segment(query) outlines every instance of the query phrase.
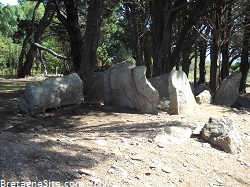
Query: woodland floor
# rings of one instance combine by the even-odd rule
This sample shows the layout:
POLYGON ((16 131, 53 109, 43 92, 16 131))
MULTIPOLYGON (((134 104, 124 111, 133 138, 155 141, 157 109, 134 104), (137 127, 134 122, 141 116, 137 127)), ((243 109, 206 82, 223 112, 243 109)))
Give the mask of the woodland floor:
POLYGON ((189 115, 169 115, 164 111, 160 111, 158 115, 139 114, 134 111, 101 106, 92 106, 84 104, 62 107, 58 109, 47 111, 44 115, 32 118, 20 111, 18 107, 20 94, 26 82, 34 79, 22 79, 0 78, 0 171, 1 187, 12 187, 9 182, 16 186, 29 185, 28 181, 33 182, 32 186, 44 186, 51 187, 60 184, 66 186, 88 186, 121 187, 125 186, 138 187, 168 187, 175 186, 192 187, 196 186, 200 187, 213 186, 236 187, 250 186, 250 112, 213 105, 200 105, 189 115), (160 145, 153 139, 168 126, 175 124, 186 124, 194 126, 202 126, 208 122, 209 117, 221 117, 227 116, 232 118, 241 136, 244 146, 244 152, 238 155, 229 154, 207 143, 199 136, 195 136, 188 139, 183 143, 160 145))

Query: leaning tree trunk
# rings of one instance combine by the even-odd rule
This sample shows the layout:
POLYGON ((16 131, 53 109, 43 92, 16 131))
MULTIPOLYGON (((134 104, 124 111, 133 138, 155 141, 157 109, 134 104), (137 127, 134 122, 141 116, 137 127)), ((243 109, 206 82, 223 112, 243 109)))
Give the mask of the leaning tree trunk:
POLYGON ((96 64, 97 60, 96 57, 96 53, 98 45, 98 40, 100 29, 101 21, 101 17, 103 6, 103 0, 92 0, 89 2, 88 15, 87 19, 86 28, 85 39, 83 45, 82 59, 80 65, 79 75, 83 82, 84 86, 84 93, 88 93, 87 92, 91 85, 93 81, 94 72, 94 68, 96 64))
MULTIPOLYGON (((39 43, 41 39, 41 37, 45 29, 48 27, 52 20, 53 19, 55 10, 55 6, 52 0, 48 1, 47 1, 44 14, 34 34, 34 39, 33 43, 39 43)), ((32 65, 37 52, 37 48, 33 45, 30 45, 30 47, 28 53, 26 57, 26 60, 22 68, 21 68, 19 73, 20 77, 24 77, 31 74, 32 65)))
POLYGON ((34 30, 35 20, 37 12, 37 10, 40 4, 41 4, 40 0, 39 2, 37 2, 34 8, 33 14, 30 26, 27 31, 26 35, 24 39, 21 52, 19 56, 18 67, 18 77, 21 78, 25 77, 25 73, 23 71, 24 65, 23 61, 27 51, 26 51, 28 47, 29 43, 29 41, 31 38, 33 34, 34 30))

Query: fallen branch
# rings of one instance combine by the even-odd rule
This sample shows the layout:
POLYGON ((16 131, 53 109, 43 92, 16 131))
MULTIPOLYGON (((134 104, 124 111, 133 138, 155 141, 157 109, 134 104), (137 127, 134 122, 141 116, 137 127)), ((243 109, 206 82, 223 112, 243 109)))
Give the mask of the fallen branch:
POLYGON ((34 46, 41 50, 44 50, 53 55, 57 57, 58 58, 62 59, 67 60, 67 57, 66 57, 62 55, 57 54, 57 53, 52 50, 45 47, 37 43, 33 43, 34 46))

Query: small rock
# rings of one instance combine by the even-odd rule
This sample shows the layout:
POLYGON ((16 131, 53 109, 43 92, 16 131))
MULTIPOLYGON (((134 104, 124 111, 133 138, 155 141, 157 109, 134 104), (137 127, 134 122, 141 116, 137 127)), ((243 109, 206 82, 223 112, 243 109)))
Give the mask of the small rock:
POLYGON ((95 177, 91 177, 90 179, 90 183, 91 182, 95 185, 97 185, 101 183, 101 180, 100 179, 95 177))
POLYGON ((116 173, 114 172, 116 171, 112 168, 110 168, 107 172, 107 173, 112 174, 116 173))
POLYGON ((123 177, 126 178, 127 178, 128 174, 128 172, 126 170, 119 166, 114 165, 110 166, 116 170, 116 171, 120 171, 123 177))
POLYGON ((29 153, 30 156, 34 158, 37 158, 43 155, 44 153, 43 149, 39 147, 35 147, 31 149, 29 153))
POLYGON ((157 146, 160 148, 164 148, 166 146, 162 143, 158 143, 157 146))
POLYGON ((221 184, 224 182, 220 179, 218 178, 217 178, 216 181, 221 184))
POLYGON ((95 143, 98 145, 103 146, 107 146, 107 142, 104 140, 94 140, 94 144, 95 143))
POLYGON ((237 159, 240 163, 242 165, 246 165, 244 166, 250 167, 250 163, 248 163, 248 162, 241 159, 237 159))
POLYGON ((93 175, 92 171, 84 169, 79 169, 78 172, 79 174, 83 174, 91 176, 93 175))
POLYGON ((133 160, 142 161, 143 160, 143 156, 142 158, 141 156, 136 154, 137 155, 133 155, 129 157, 133 160))
POLYGON ((36 113, 35 118, 43 118, 45 116, 42 114, 37 114, 36 113))
POLYGON ((150 165, 149 168, 153 170, 157 168, 156 167, 155 165, 150 165))
POLYGON ((148 139, 148 142, 151 143, 154 141, 152 139, 148 139))
POLYGON ((83 177, 77 172, 67 172, 69 175, 77 179, 79 179, 83 177))
POLYGON ((163 166, 162 171, 166 173, 171 173, 173 171, 172 168, 168 167, 164 167, 163 166))
POLYGON ((184 167, 187 167, 188 166, 188 162, 186 161, 184 161, 183 164, 184 167))

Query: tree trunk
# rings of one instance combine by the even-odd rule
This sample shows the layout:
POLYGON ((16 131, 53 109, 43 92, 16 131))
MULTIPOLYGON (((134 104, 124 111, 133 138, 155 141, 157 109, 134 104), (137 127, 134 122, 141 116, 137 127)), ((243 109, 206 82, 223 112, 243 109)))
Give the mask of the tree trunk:
POLYGON ((199 45, 199 50, 198 48, 200 56, 199 69, 199 79, 198 84, 205 84, 206 82, 206 71, 205 67, 206 57, 207 41, 205 40, 203 40, 199 45))
POLYGON ((19 57, 18 64, 18 78, 22 78, 25 77, 25 74, 23 70, 24 66, 24 58, 26 54, 29 43, 29 41, 31 38, 34 31, 35 17, 36 19, 37 10, 39 6, 41 3, 42 2, 38 1, 35 6, 34 8, 31 24, 27 31, 26 35, 24 39, 21 52, 19 57))
POLYGON ((229 56, 229 41, 228 41, 230 37, 230 32, 232 25, 232 7, 231 3, 228 4, 223 6, 225 12, 222 16, 222 41, 223 43, 221 47, 222 59, 221 76, 221 80, 224 80, 229 74, 229 70, 230 66, 229 61, 230 61, 229 56))
POLYGON ((146 34, 144 38, 143 48, 144 54, 143 52, 144 56, 143 54, 144 58, 144 62, 147 68, 146 76, 147 78, 151 78, 152 76, 151 65, 152 67, 151 56, 150 45, 149 34, 146 34))
POLYGON ((229 74, 229 43, 227 42, 225 42, 222 46, 221 52, 222 56, 222 60, 221 73, 221 80, 224 80, 229 74))
MULTIPOLYGON (((244 31, 243 42, 241 58, 240 68, 241 74, 242 72, 242 77, 240 85, 240 92, 242 93, 246 93, 246 86, 247 76, 249 71, 250 65, 249 57, 250 45, 250 17, 248 13, 246 16, 245 14, 244 25, 244 31)), ((250 5, 248 4, 245 12, 250 12, 250 5)))
POLYGON ((135 6, 135 2, 129 2, 125 1, 127 2, 124 4, 126 14, 129 24, 130 28, 129 28, 131 36, 133 48, 134 54, 135 54, 136 66, 139 66, 143 64, 142 57, 142 51, 140 38, 139 33, 139 22, 137 14, 139 14, 138 13, 135 6))
POLYGON ((81 29, 79 21, 78 9, 78 5, 76 1, 72 1, 64 0, 63 1, 66 11, 66 17, 61 13, 58 2, 56 3, 57 7, 57 17, 61 22, 64 26, 69 36, 70 50, 70 60, 68 61, 72 61, 73 67, 70 67, 70 71, 73 72, 79 72, 80 68, 80 64, 82 60, 83 46, 83 42, 82 38, 81 29))
POLYGON ((159 58, 158 54, 159 54, 161 43, 163 38, 164 24, 164 8, 167 2, 168 1, 162 0, 154 0, 154 3, 152 7, 151 5, 151 12, 153 20, 152 24, 153 32, 152 38, 153 40, 153 76, 156 76, 161 75, 162 69, 161 64, 157 63, 159 62, 158 58, 159 58))
MULTIPOLYGON (((52 20, 53 16, 54 18, 55 6, 52 0, 46 3, 45 11, 43 16, 34 34, 34 39, 33 43, 39 43, 42 35, 44 31, 49 25, 52 20)), ((31 71, 34 59, 37 53, 37 49, 34 45, 30 45, 30 47, 27 56, 26 55, 26 60, 24 64, 19 73, 20 77, 24 77, 31 74, 31 71)))
POLYGON ((184 47, 182 49, 182 71, 186 73, 185 74, 187 75, 188 78, 191 63, 191 59, 190 56, 192 48, 193 42, 193 36, 191 35, 187 38, 189 39, 186 39, 184 43, 184 47))
POLYGON ((210 78, 209 87, 214 94, 219 86, 219 57, 220 53, 219 50, 218 37, 217 30, 216 32, 215 29, 212 31, 213 39, 213 43, 210 44, 210 78))
POLYGON ((81 61, 79 75, 82 80, 84 84, 84 93, 88 93, 87 92, 92 83, 94 74, 94 68, 96 64, 97 60, 96 59, 96 52, 98 45, 98 40, 100 29, 101 21, 101 17, 103 6, 103 0, 91 0, 89 3, 88 14, 86 28, 85 39, 83 45, 82 59, 81 61))
POLYGON ((172 26, 175 21, 176 16, 179 11, 184 9, 192 3, 188 1, 183 1, 181 4, 178 0, 172 7, 172 3, 170 1, 160 0, 155 0, 155 7, 153 16, 154 18, 154 34, 153 39, 154 37, 154 76, 157 76, 161 74, 170 72, 172 70, 179 60, 184 41, 186 36, 196 20, 199 18, 198 14, 205 6, 207 4, 200 0, 195 2, 192 9, 181 30, 179 33, 177 40, 175 44, 175 48, 173 50, 173 33, 172 35, 173 30, 172 26))
POLYGON ((219 77, 220 71, 219 73, 220 59, 220 53, 219 32, 220 26, 221 12, 221 8, 220 3, 214 5, 215 7, 213 12, 212 13, 212 18, 214 22, 214 27, 213 27, 211 32, 212 34, 212 42, 210 45, 210 57, 211 61, 210 70, 210 78, 209 87, 214 94, 219 86, 219 81, 220 83, 219 77))

